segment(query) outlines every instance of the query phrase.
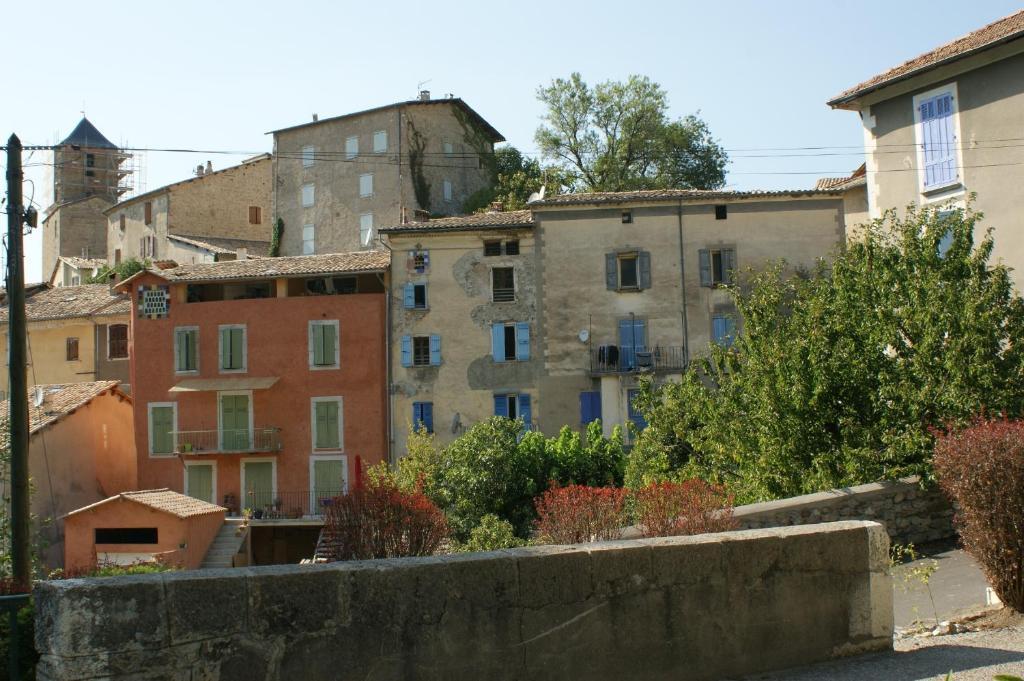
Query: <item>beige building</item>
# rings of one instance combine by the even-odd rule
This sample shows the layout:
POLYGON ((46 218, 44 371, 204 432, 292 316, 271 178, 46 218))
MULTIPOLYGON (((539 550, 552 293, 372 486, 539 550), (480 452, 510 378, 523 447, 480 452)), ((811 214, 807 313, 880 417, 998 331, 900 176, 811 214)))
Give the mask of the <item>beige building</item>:
POLYGON ((105 259, 97 259, 66 256, 59 256, 56 262, 48 280, 49 284, 56 287, 75 286, 87 283, 89 279, 101 272, 106 265, 105 259))
POLYGON ((900 210, 907 206, 962 207, 972 192, 978 196, 973 207, 986 215, 980 229, 995 228, 995 258, 1014 268, 1017 285, 1021 287, 1024 265, 1024 220, 1020 208, 1020 188, 1024 181, 1024 146, 1020 142, 1024 128, 1024 11, 1018 12, 908 61, 855 86, 828 102, 831 107, 859 113, 865 138, 867 199, 871 217, 878 217, 888 208, 900 210))
MULTIPOLYGON (((77 286, 53 287, 46 285, 26 287, 26 302, 28 357, 27 377, 28 385, 81 383, 102 380, 123 381, 121 389, 127 391, 129 378, 128 346, 131 306, 127 296, 112 292, 108 284, 89 284, 77 286)), ((6 358, 8 351, 8 309, 4 305, 0 310, 0 355, 6 358)), ((5 370, 0 376, 0 397, 7 398, 9 375, 5 370)))
POLYGON ((505 138, 460 98, 432 99, 427 91, 418 99, 359 112, 311 122, 274 131, 274 172, 273 215, 283 221, 282 255, 341 252, 374 247, 377 226, 399 224, 413 219, 417 210, 440 216, 459 214, 466 198, 492 181, 493 145, 505 138))
POLYGON ((251 255, 265 255, 269 250, 272 237, 272 221, 270 215, 271 171, 270 154, 262 154, 237 165, 215 172, 210 166, 197 168, 195 177, 140 194, 106 209, 106 257, 111 266, 128 259, 171 260, 183 264, 233 259, 235 252, 242 250, 251 255))
POLYGON ((431 220, 381 228, 382 240, 392 250, 390 310, 391 422, 392 453, 404 456, 409 428, 415 421, 435 433, 440 443, 451 441, 471 425, 496 413, 535 423, 539 407, 538 380, 542 366, 536 314, 539 282, 533 218, 527 210, 431 220))

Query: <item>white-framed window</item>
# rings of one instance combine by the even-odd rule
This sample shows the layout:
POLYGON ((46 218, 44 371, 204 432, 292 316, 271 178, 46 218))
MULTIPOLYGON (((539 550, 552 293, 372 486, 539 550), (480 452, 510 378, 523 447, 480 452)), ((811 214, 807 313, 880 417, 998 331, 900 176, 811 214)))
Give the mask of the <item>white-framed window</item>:
POLYGON ((184 474, 183 489, 185 495, 211 503, 217 503, 217 474, 216 461, 184 461, 184 474))
POLYGON ((315 161, 315 147, 311 145, 302 146, 302 165, 307 168, 313 166, 315 161))
POLYGON ((444 139, 442 143, 443 148, 443 152, 446 157, 452 157, 454 154, 454 144, 450 140, 444 139))
POLYGON ((385 153, 387 150, 387 131, 383 130, 378 130, 373 133, 373 153, 385 153))
POLYGON ((259 511, 270 508, 273 504, 277 497, 277 468, 275 459, 263 457, 255 458, 241 458, 240 477, 242 496, 240 502, 243 508, 259 511))
POLYGON ((344 431, 343 398, 339 396, 311 397, 311 421, 312 449, 318 451, 344 451, 344 431))
POLYGON ((241 391, 226 391, 218 392, 218 426, 220 450, 228 452, 233 451, 252 451, 254 444, 253 409, 252 390, 243 390, 241 391))
POLYGON ((199 353, 198 349, 199 331, 199 326, 174 327, 174 343, 175 373, 180 374, 194 374, 199 372, 199 353))
POLYGON ((331 500, 348 492, 348 477, 347 456, 342 454, 332 454, 330 455, 314 455, 309 458, 310 504, 310 512, 314 515, 322 515, 322 507, 331 500))
POLYGON ((219 369, 221 373, 241 373, 247 371, 247 330, 245 325, 222 325, 218 326, 219 334, 219 345, 218 349, 219 359, 219 369))
POLYGON ((308 330, 309 344, 308 352, 310 369, 314 370, 331 369, 337 369, 340 365, 340 329, 338 320, 314 320, 309 322, 308 330))
POLYGON ((453 191, 452 182, 447 179, 443 179, 443 195, 445 201, 452 201, 453 191))
POLYGON ((359 191, 360 197, 371 197, 374 192, 373 186, 374 182, 374 178, 372 173, 367 173, 359 175, 359 191))
POLYGON ((152 402, 147 404, 148 420, 148 426, 149 456, 154 457, 174 456, 176 448, 177 414, 177 402, 152 402))
POLYGON ((360 243, 364 248, 371 244, 373 237, 373 213, 364 213, 360 215, 360 243))
POLYGON ((963 181, 958 108, 958 96, 956 83, 950 83, 913 96, 914 122, 917 152, 919 186, 921 193, 930 193, 960 187, 963 181))
POLYGON ((302 232, 302 255, 310 255, 315 253, 315 229, 313 224, 309 223, 303 225, 302 232))
POLYGON ((359 140, 358 136, 348 136, 345 141, 345 153, 346 159, 350 160, 356 158, 359 154, 359 140))
POLYGON ((302 185, 301 195, 302 207, 313 207, 315 203, 315 185, 312 183, 307 183, 302 185))

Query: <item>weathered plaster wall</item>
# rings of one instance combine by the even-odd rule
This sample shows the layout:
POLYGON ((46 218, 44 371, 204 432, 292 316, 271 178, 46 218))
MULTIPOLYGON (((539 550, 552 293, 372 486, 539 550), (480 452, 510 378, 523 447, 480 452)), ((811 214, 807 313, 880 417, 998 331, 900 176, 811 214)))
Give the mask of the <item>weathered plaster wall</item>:
POLYGON ((867 651, 892 649, 892 584, 888 572, 888 540, 882 527, 871 523, 848 522, 820 526, 571 546, 554 546, 416 559, 169 573, 145 576, 42 582, 36 587, 36 645, 42 656, 36 673, 39 680, 114 679, 304 680, 349 679, 667 679, 690 681, 729 678, 867 651))
POLYGON ((141 260, 140 239, 144 237, 157 237, 155 259, 164 259, 167 254, 168 215, 170 195, 165 191, 151 195, 146 198, 120 204, 107 212, 107 250, 106 257, 109 264, 114 265, 118 249, 122 261, 134 258, 141 260), (151 203, 151 222, 147 225, 145 221, 145 206, 147 202, 151 203), (125 216, 125 230, 121 229, 120 217, 125 216))
POLYGON ((42 224, 43 237, 41 270, 43 279, 48 279, 53 271, 58 256, 71 256, 78 257, 105 258, 107 253, 107 218, 104 211, 112 205, 110 200, 99 196, 58 207, 42 224))

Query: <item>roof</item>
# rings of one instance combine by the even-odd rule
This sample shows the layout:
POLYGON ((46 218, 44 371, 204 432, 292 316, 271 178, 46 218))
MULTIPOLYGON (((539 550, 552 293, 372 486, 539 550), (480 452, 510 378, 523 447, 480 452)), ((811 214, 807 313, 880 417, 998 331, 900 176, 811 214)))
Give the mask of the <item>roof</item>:
MULTIPOLYGON (((48 285, 34 293, 27 293, 26 304, 26 317, 28 321, 41 321, 95 316, 126 315, 131 313, 130 301, 126 295, 112 292, 107 283, 60 287, 52 287, 48 285)), ((0 311, 0 324, 5 324, 8 319, 8 309, 4 306, 0 311)))
POLYGON ((1024 9, 994 22, 903 63, 871 78, 843 92, 830 100, 828 104, 834 108, 839 108, 868 93, 909 78, 921 73, 1024 36, 1024 9))
POLYGON ((393 108, 409 106, 421 106, 445 104, 451 104, 459 107, 486 132, 493 143, 506 141, 503 135, 499 132, 461 98, 451 97, 447 98, 423 100, 418 99, 405 101, 372 108, 356 112, 318 120, 270 131, 265 134, 275 134, 290 131, 321 124, 365 115, 382 111, 393 108))
POLYGON ((457 217, 442 218, 419 222, 413 222, 392 226, 379 228, 379 232, 384 233, 454 231, 469 231, 483 229, 499 229, 533 227, 535 224, 530 210, 519 210, 503 212, 489 212, 457 217))
POLYGON ((87 118, 83 117, 74 129, 60 144, 63 145, 71 145, 92 148, 102 148, 117 149, 118 147, 109 141, 87 118))
POLYGON ((815 190, 847 190, 856 187, 866 185, 866 164, 861 164, 851 175, 843 177, 833 177, 821 178, 817 181, 815 190))
POLYGON ((71 256, 58 256, 59 260, 77 269, 96 269, 106 266, 106 260, 99 258, 86 258, 71 256))
MULTIPOLYGON (((109 391, 131 401, 118 387, 119 381, 108 380, 92 382, 67 384, 43 384, 28 389, 30 434, 34 434, 54 424, 87 404, 95 398, 109 391), (38 390, 44 399, 37 407, 35 398, 38 390)), ((2 400, 0 404, 0 446, 7 447, 9 435, 10 400, 2 400)))
POLYGON ((236 254, 239 249, 245 248, 249 256, 264 257, 269 256, 271 242, 265 241, 236 239, 204 236, 196 236, 173 234, 168 234, 167 239, 205 250, 217 254, 236 254))
POLYGON ((616 192, 594 192, 557 195, 534 201, 529 204, 531 208, 554 206, 563 206, 617 203, 635 203, 669 201, 700 201, 772 198, 803 198, 819 196, 838 196, 840 191, 832 189, 770 190, 737 191, 678 189, 657 189, 616 192))
POLYGON ((344 253, 237 260, 208 263, 187 264, 164 270, 144 270, 121 282, 117 287, 122 289, 135 278, 147 273, 168 281, 205 282, 303 276, 344 273, 381 272, 388 270, 391 254, 382 250, 371 250, 344 253))
POLYGON ((202 515, 226 512, 225 508, 164 488, 158 489, 123 492, 119 494, 70 512, 68 516, 78 514, 116 500, 126 500, 141 504, 158 511, 170 514, 180 518, 187 518, 202 515))

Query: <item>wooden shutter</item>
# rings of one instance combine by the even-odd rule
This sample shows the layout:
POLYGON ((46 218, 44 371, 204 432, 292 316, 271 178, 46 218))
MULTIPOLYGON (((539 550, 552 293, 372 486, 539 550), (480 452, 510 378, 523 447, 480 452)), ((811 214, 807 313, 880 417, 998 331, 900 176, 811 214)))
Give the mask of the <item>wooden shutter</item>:
POLYGON ((316 431, 316 441, 315 446, 319 449, 340 449, 341 444, 340 437, 340 424, 339 403, 335 401, 320 401, 315 403, 316 431))
POLYGON ((406 367, 412 367, 412 341, 411 336, 407 335, 401 336, 401 366, 406 367))
POLYGON ((699 260, 700 282, 701 286, 711 287, 713 283, 711 272, 711 257, 709 249, 701 249, 699 252, 699 260))
POLYGON ((508 416, 508 404, 506 395, 494 395, 494 415, 507 418, 508 416))
POLYGON ((725 281, 731 284, 735 282, 736 270, 736 258, 735 249, 723 249, 721 252, 723 271, 724 282, 725 281))
POLYGON ((436 334, 431 336, 430 334, 429 341, 430 365, 435 366, 441 364, 441 336, 436 334))
POLYGON ((585 426, 592 422, 601 418, 601 395, 599 391, 585 391, 580 393, 580 402, 581 424, 585 426))
POLYGON ((650 252, 642 251, 638 254, 639 284, 639 289, 647 289, 651 288, 651 269, 650 252))
POLYGON ((921 128, 924 162, 924 184, 926 188, 946 185, 956 180, 958 176, 956 165, 955 137, 952 94, 945 93, 920 103, 921 128))
POLYGON ((230 368, 235 369, 240 369, 244 368, 243 362, 244 350, 244 334, 242 329, 229 329, 229 336, 230 358, 231 364, 230 368))
POLYGON ((606 261, 606 288, 609 290, 616 290, 618 287, 617 259, 616 253, 607 253, 605 257, 606 261))
POLYGON ((221 369, 230 369, 231 345, 231 336, 230 329, 220 329, 220 337, 221 369))
POLYGON ((492 325, 492 357, 495 362, 505 362, 504 332, 504 323, 496 323, 492 325))
POLYGON ((337 364, 337 359, 340 355, 339 348, 338 329, 333 323, 323 324, 323 333, 324 363, 328 366, 333 366, 337 364))
POLYGON ((173 439, 173 407, 160 406, 152 408, 151 413, 152 431, 151 435, 152 441, 152 450, 154 454, 169 454, 173 453, 174 446, 173 439))
POLYGON ((428 433, 434 433, 433 422, 433 402, 425 402, 421 404, 421 419, 428 433))
POLYGON ((405 309, 411 309, 415 307, 415 288, 413 283, 405 283, 403 290, 403 301, 405 309))
POLYGON ((518 394, 518 404, 519 418, 523 420, 525 430, 532 430, 532 419, 530 395, 528 394, 518 394))
POLYGON ((519 361, 526 361, 530 359, 530 341, 529 324, 525 322, 519 322, 515 324, 516 332, 516 359, 519 361))
POLYGON ((180 329, 176 334, 177 345, 176 362, 176 371, 184 371, 188 370, 187 355, 187 338, 188 332, 180 329))

